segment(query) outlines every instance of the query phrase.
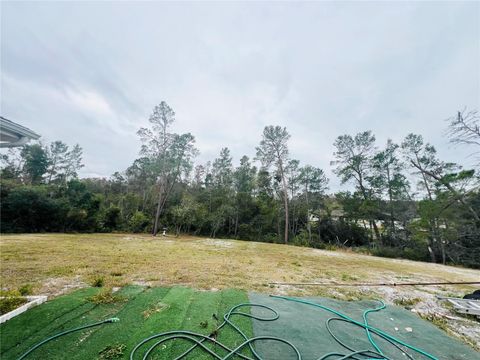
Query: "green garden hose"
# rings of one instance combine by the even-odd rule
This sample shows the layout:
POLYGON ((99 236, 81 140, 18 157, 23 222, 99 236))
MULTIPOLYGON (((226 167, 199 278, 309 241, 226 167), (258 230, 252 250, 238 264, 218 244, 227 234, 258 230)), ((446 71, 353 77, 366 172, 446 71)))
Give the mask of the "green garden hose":
MULTIPOLYGON (((318 359, 318 360, 322 360, 332 356, 341 356, 335 360, 344 359, 357 359, 354 355, 362 355, 368 352, 376 356, 367 358, 368 359, 389 359, 384 356, 377 345, 371 337, 370 332, 374 333, 385 340, 394 345, 410 358, 412 358, 409 354, 399 347, 399 345, 403 346, 420 354, 432 360, 439 360, 435 356, 425 351, 396 338, 381 330, 368 325, 367 316, 369 312, 378 311, 385 308, 385 304, 381 301, 382 306, 374 309, 368 309, 363 314, 364 323, 359 322, 336 310, 320 304, 309 301, 291 297, 274 295, 270 295, 271 297, 285 300, 304 304, 320 308, 336 315, 346 322, 356 325, 365 329, 368 338, 373 347, 377 349, 378 353, 369 350, 355 351, 347 355, 336 353, 329 353, 318 359)), ((334 339, 340 344, 350 350, 353 350, 346 346, 334 336, 334 339)), ((327 320, 327 327, 332 335, 331 329, 329 329, 328 324, 331 320, 337 320, 335 318, 327 320)))
MULTIPOLYGON (((231 320, 231 316, 241 316, 260 321, 273 321, 279 319, 279 314, 273 308, 260 304, 242 303, 231 308, 223 317, 224 321, 216 329, 213 333, 218 333, 224 326, 228 325, 238 333, 244 340, 241 344, 234 348, 230 348, 215 339, 215 337, 189 331, 182 330, 165 332, 153 335, 140 341, 133 349, 130 354, 130 360, 134 360, 137 354, 143 353, 142 359, 146 360, 152 356, 154 351, 157 347, 170 341, 183 340, 193 345, 173 360, 183 359, 195 349, 199 349, 218 360, 227 360, 235 357, 245 360, 262 360, 261 356, 255 351, 253 344, 257 341, 269 340, 285 344, 292 349, 296 360, 302 360, 300 352, 293 344, 282 338, 270 336, 259 336, 250 338, 236 325, 231 320), (263 317, 240 311, 244 307, 265 309, 273 314, 269 317, 263 317), (207 346, 208 343, 223 349, 226 354, 221 356, 207 346), (246 347, 250 350, 251 356, 242 353, 246 347)), ((316 360, 390 360, 375 342, 371 335, 373 333, 397 348, 409 359, 414 359, 404 348, 414 351, 432 360, 438 360, 435 356, 398 339, 368 324, 368 313, 379 311, 385 308, 385 304, 381 300, 379 308, 367 309, 363 314, 363 324, 336 310, 320 304, 305 300, 291 297, 270 295, 274 298, 300 303, 320 308, 338 316, 338 318, 331 318, 327 320, 326 325, 328 331, 335 341, 351 352, 347 354, 336 352, 327 353, 316 360), (368 340, 375 350, 355 350, 344 343, 334 334, 330 326, 331 321, 342 321, 363 328, 367 335, 368 340)), ((21 360, 46 343, 59 337, 78 331, 108 323, 118 322, 119 318, 111 318, 106 320, 82 326, 59 333, 44 340, 35 345, 17 359, 21 360)))
POLYGON ((18 358, 18 360, 22 360, 35 350, 48 342, 57 338, 71 333, 89 328, 94 327, 108 323, 114 323, 119 321, 119 319, 117 318, 110 318, 105 320, 98 322, 82 326, 68 330, 62 332, 49 337, 42 341, 38 343, 32 347, 18 358))
POLYGON ((213 332, 217 333, 226 325, 232 327, 244 340, 240 345, 233 349, 230 348, 211 337, 206 336, 202 334, 186 331, 173 331, 160 333, 146 338, 136 345, 130 354, 130 360, 134 360, 135 354, 143 346, 155 339, 162 338, 145 350, 142 360, 146 360, 156 347, 166 342, 178 339, 182 339, 194 343, 191 347, 173 360, 179 360, 184 358, 191 352, 198 347, 218 360, 225 360, 230 359, 235 356, 247 360, 262 360, 260 356, 255 350, 253 346, 253 342, 264 340, 271 340, 286 344, 293 350, 297 360, 302 360, 299 350, 287 340, 281 338, 269 336, 262 336, 250 338, 236 325, 230 319, 232 315, 237 315, 261 321, 273 321, 279 318, 278 313, 273 309, 264 305, 247 303, 243 303, 233 307, 223 316, 224 320, 222 324, 213 332), (270 317, 262 317, 243 312, 238 310, 243 307, 253 307, 266 309, 274 315, 270 317), (205 346, 204 342, 209 342, 219 346, 227 352, 226 356, 221 356, 205 346), (241 352, 245 347, 249 347, 253 357, 242 354, 241 352))

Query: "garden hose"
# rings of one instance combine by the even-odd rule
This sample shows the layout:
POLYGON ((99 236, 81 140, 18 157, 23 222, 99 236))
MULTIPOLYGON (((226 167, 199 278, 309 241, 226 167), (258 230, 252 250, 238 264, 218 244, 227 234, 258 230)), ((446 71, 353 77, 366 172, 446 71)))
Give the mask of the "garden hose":
MULTIPOLYGON (((202 334, 184 330, 170 331, 153 335, 142 340, 134 347, 130 354, 130 360, 134 360, 136 354, 143 353, 142 359, 146 360, 152 356, 154 351, 157 347, 170 341, 181 340, 189 342, 193 345, 173 360, 183 359, 195 349, 199 349, 218 360, 227 360, 235 357, 245 360, 262 360, 261 356, 255 351, 253 344, 257 341, 269 340, 285 344, 292 349, 296 360, 302 360, 300 352, 293 344, 282 338, 270 336, 259 336, 250 338, 236 325, 231 320, 231 316, 241 316, 260 321, 273 321, 279 318, 279 313, 272 308, 264 305, 247 303, 242 303, 231 308, 223 317, 224 321, 215 329, 213 333, 217 334, 224 326, 228 325, 245 340, 235 348, 231 348, 216 340, 215 336, 207 336, 202 334), (263 317, 240 311, 244 307, 265 309, 273 314, 269 317, 263 317), (206 345, 219 346, 226 354, 221 356, 206 345), (242 353, 246 347, 250 350, 251 356, 242 353)), ((291 297, 271 295, 271 297, 304 304, 320 308, 338 316, 338 318, 329 318, 326 323, 326 327, 329 333, 336 342, 348 350, 348 355, 337 352, 329 352, 316 360, 390 360, 376 343, 371 335, 373 333, 394 346, 411 360, 414 358, 404 349, 410 349, 432 360, 438 360, 435 356, 390 335, 368 324, 368 313, 380 311, 386 307, 382 300, 380 306, 363 312, 363 324, 336 310, 320 304, 305 300, 291 297), (329 324, 334 321, 342 321, 363 328, 371 345, 376 350, 356 350, 348 346, 335 335, 329 324)), ((112 318, 82 326, 56 334, 40 342, 21 355, 18 360, 22 360, 35 350, 46 343, 59 337, 78 331, 108 323, 118 322, 119 318, 112 318)))
POLYGON ((264 305, 247 303, 243 303, 233 307, 223 316, 224 320, 222 324, 215 329, 214 333, 218 333, 226 324, 232 327, 244 340, 240 345, 233 349, 231 349, 214 338, 197 333, 179 330, 160 333, 146 338, 136 345, 130 354, 130 360, 133 360, 136 353, 141 347, 154 339, 161 338, 147 349, 141 359, 146 360, 156 347, 166 342, 177 339, 182 339, 194 343, 191 347, 173 360, 178 360, 182 359, 195 349, 199 347, 213 357, 219 360, 225 360, 230 359, 235 356, 247 360, 262 360, 260 356, 255 350, 253 346, 253 342, 264 340, 271 340, 286 344, 292 349, 295 354, 297 360, 302 360, 299 350, 287 340, 281 338, 269 336, 261 336, 250 338, 236 325, 230 319, 232 315, 237 315, 261 321, 273 321, 279 318, 278 313, 270 307, 264 305), (253 307, 266 309, 274 315, 270 317, 262 317, 243 312, 238 310, 243 307, 253 307), (207 347, 203 342, 209 342, 219 346, 228 353, 222 357, 207 347), (254 356, 252 357, 242 354, 241 351, 247 346, 254 356))
POLYGON ((119 319, 114 317, 115 318, 111 318, 98 322, 82 326, 68 330, 62 332, 54 335, 43 340, 32 347, 18 358, 18 360, 22 360, 35 350, 48 342, 57 338, 71 333, 89 328, 94 327, 108 323, 114 323, 119 321, 119 319))
POLYGON ((369 312, 378 311, 385 308, 385 304, 379 300, 382 305, 378 308, 366 310, 363 314, 364 323, 359 322, 336 310, 320 304, 305 300, 291 297, 274 295, 270 295, 271 297, 299 303, 317 307, 332 313, 340 317, 340 319, 332 318, 327 320, 327 328, 329 332, 338 343, 352 352, 352 353, 346 355, 337 353, 329 353, 318 359, 319 360, 326 359, 331 356, 339 356, 341 357, 334 360, 345 359, 359 359, 354 355, 362 355, 366 353, 370 353, 375 356, 366 358, 369 359, 388 359, 381 351, 370 335, 370 332, 375 334, 395 346, 407 356, 412 359, 411 355, 401 348, 400 346, 410 349, 432 360, 439 360, 435 356, 425 351, 396 338, 381 330, 368 325, 367 316, 369 312), (342 320, 360 327, 364 328, 370 343, 378 352, 368 350, 358 351, 354 351, 334 336, 328 324, 333 320, 342 320))

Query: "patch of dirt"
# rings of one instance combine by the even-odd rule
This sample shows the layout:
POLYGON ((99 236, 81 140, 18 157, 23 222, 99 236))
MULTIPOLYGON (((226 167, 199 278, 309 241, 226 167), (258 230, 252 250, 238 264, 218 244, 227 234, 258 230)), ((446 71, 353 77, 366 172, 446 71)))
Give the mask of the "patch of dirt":
POLYGON ((65 294, 77 289, 83 288, 89 286, 88 284, 80 280, 80 276, 77 276, 73 278, 49 278, 43 281, 42 285, 39 290, 37 294, 45 295, 49 298, 54 297, 65 294))
POLYGON ((231 241, 222 240, 212 239, 207 239, 202 241, 202 244, 214 246, 218 248, 232 248, 234 247, 234 243, 231 241))
POLYGON ((130 283, 133 285, 141 286, 146 287, 150 287, 152 286, 152 282, 150 282, 143 280, 134 280, 130 283))
POLYGON ((424 289, 420 289, 410 286, 403 287, 361 287, 362 291, 377 293, 388 304, 400 306, 399 303, 407 303, 412 299, 411 304, 402 307, 417 314, 422 318, 427 320, 433 323, 449 334, 460 339, 468 343, 477 350, 480 350, 480 320, 470 316, 465 316, 454 311, 446 300, 439 300, 436 296, 451 296, 452 293, 458 293, 459 298, 465 294, 460 294, 453 288, 448 288, 430 287, 428 292, 424 289))
MULTIPOLYGON (((313 255, 314 254, 315 254, 323 256, 336 257, 342 257, 347 258, 351 256, 350 252, 349 254, 343 253, 339 251, 334 251, 318 249, 309 249, 313 255)), ((357 255, 359 254, 354 254, 357 255)))
MULTIPOLYGON (((453 286, 431 286, 427 287, 415 286, 371 286, 349 287, 336 287, 332 286, 318 287, 305 287, 290 285, 275 286, 271 290, 276 295, 299 296, 308 296, 312 295, 333 298, 342 300, 383 299, 387 305, 401 306, 435 325, 452 336, 480 351, 480 319, 472 316, 467 316, 457 313, 447 301, 438 299, 437 297, 461 297, 466 293, 453 286)), ((393 272, 385 272, 376 278, 378 282, 387 283, 397 283, 408 280, 410 282, 420 282, 426 280, 417 276, 400 276, 393 272)))

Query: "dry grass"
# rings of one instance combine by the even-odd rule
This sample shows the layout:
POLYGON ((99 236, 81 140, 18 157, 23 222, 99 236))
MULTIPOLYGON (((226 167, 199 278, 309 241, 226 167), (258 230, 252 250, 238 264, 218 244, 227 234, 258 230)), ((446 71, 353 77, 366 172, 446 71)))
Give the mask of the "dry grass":
MULTIPOLYGON (((200 289, 225 288, 235 288, 268 292, 274 291, 294 293, 299 291, 305 294, 317 294, 323 290, 317 288, 295 289, 286 287, 273 289, 268 286, 268 282, 340 281, 345 282, 404 281, 471 281, 480 279, 480 271, 425 263, 374 257, 347 252, 326 251, 290 246, 242 241, 210 239, 191 237, 163 237, 153 238, 147 235, 107 234, 38 234, 34 235, 1 235, 1 288, 16 289, 26 284, 33 284, 35 292, 55 294, 63 289, 66 284, 90 284, 101 277, 109 287, 133 283, 145 283, 153 285, 164 285, 181 284, 200 289)), ((463 291, 471 288, 447 287, 451 291, 463 291)), ((352 292, 351 288, 343 290, 339 288, 340 293, 352 292)))
POLYGON ((437 299, 435 295, 460 296, 473 290, 473 286, 387 287, 317 287, 269 286, 269 282, 388 282, 479 281, 480 271, 442 265, 375 257, 348 252, 319 250, 292 246, 230 240, 209 239, 194 237, 153 237, 146 235, 116 234, 25 234, 21 235, 2 235, 0 241, 1 290, 17 290, 25 286, 32 287, 34 293, 55 296, 76 288, 97 284, 109 288, 132 284, 159 286, 180 285, 209 290, 232 288, 278 294, 327 296, 345 300, 356 300, 370 298, 382 298, 388 303, 402 305, 402 299, 415 298, 415 303, 408 301, 407 306, 424 318, 443 319, 440 327, 479 350, 480 334, 477 321, 459 316, 437 299))

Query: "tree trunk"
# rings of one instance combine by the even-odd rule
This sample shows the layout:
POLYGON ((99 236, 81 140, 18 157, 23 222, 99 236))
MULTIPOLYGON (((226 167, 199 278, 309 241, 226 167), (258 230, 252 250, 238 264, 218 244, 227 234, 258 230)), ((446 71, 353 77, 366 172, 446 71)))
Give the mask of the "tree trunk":
POLYGON ((375 235, 377 241, 380 241, 381 240, 381 236, 377 225, 375 221, 375 219, 373 219, 372 222, 375 235))
POLYGON ((390 208, 390 214, 391 230, 393 235, 395 232, 394 210, 393 203, 393 196, 391 182, 390 175, 390 171, 388 167, 387 165, 387 173, 388 189, 390 208))
POLYGON ((155 236, 157 235, 158 231, 159 224, 159 220, 161 213, 161 196, 160 194, 159 198, 156 212, 154 226, 152 235, 155 236))
POLYGON ((445 245, 443 240, 440 241, 440 242, 442 258, 442 264, 445 265, 446 263, 446 258, 445 245))
POLYGON ((280 222, 280 215, 278 212, 277 219, 277 229, 278 239, 279 243, 281 241, 281 237, 280 222))
MULTIPOLYGON (((369 196, 363 184, 363 179, 361 174, 359 172, 359 180, 358 178, 359 186, 360 188, 365 201, 368 201, 370 197, 369 196)), ((373 227, 376 239, 376 240, 380 240, 381 239, 379 230, 375 222, 375 218, 370 214, 368 214, 368 216, 370 219, 370 225, 371 227, 373 222, 373 227)))
POLYGON ((305 188, 305 192, 307 211, 307 229, 309 237, 309 244, 311 244, 312 237, 311 232, 310 214, 309 207, 308 191, 308 187, 306 184, 305 188))
POLYGON ((428 250, 431 258, 431 262, 434 263, 436 263, 436 257, 434 252, 430 244, 428 246, 428 250))
POLYGON ((239 216, 239 212, 237 208, 237 210, 235 220, 234 235, 235 239, 237 236, 238 226, 239 216))
POLYGON ((141 211, 144 212, 145 208, 146 201, 147 197, 146 192, 146 188, 144 188, 143 193, 143 197, 141 211))
POLYGON ((288 196, 288 191, 285 178, 285 174, 284 173, 282 164, 280 162, 280 169, 283 187, 284 206, 285 210, 285 218, 284 239, 284 243, 286 244, 288 243, 289 227, 289 217, 288 196))
POLYGON ((155 218, 154 226, 152 235, 155 236, 157 235, 158 231, 159 224, 159 220, 161 213, 162 209, 163 197, 163 185, 161 181, 159 189, 159 194, 157 208, 155 218))

